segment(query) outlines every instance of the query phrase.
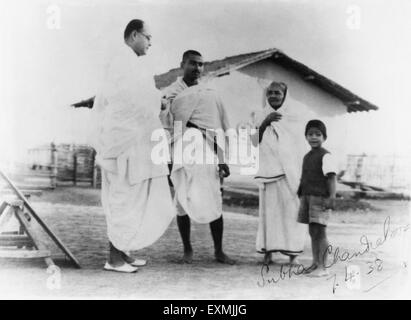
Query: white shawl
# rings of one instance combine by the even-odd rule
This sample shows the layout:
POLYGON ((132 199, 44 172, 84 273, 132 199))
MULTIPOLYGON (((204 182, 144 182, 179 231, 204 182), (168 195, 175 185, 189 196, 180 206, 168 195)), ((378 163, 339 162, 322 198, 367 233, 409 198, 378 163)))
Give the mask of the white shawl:
MULTIPOLYGON (((264 183, 276 180, 280 176, 285 174, 290 187, 293 192, 297 192, 299 183, 301 166, 300 159, 301 152, 298 149, 297 139, 302 138, 304 133, 299 132, 301 120, 297 114, 292 112, 290 106, 285 102, 281 108, 277 111, 282 114, 282 119, 276 122, 272 122, 266 129, 259 147, 259 169, 255 179, 259 182, 264 183)), ((254 121, 255 125, 259 126, 269 113, 275 111, 267 102, 263 108, 256 112, 254 121)))

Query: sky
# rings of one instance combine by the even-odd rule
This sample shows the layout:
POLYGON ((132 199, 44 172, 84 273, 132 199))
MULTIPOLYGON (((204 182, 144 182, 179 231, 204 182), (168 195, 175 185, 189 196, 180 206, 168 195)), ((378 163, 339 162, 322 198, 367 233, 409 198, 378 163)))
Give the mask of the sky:
POLYGON ((1 1, 0 8, 0 55, 0 145, 2 156, 21 157, 28 147, 51 142, 86 143, 89 124, 89 110, 71 108, 70 104, 95 95, 105 56, 113 40, 121 37, 125 25, 131 18, 141 18, 149 23, 153 39, 149 54, 156 57, 157 64, 153 73, 160 74, 179 65, 181 53, 188 49, 201 51, 206 61, 275 47, 378 106, 379 110, 375 112, 348 114, 340 117, 346 133, 347 153, 398 154, 411 155, 409 80, 411 72, 411 18, 411 1, 405 0, 388 1, 374 0, 349 1, 343 0, 281 0, 263 1, 240 0, 200 1, 196 0, 150 1, 67 0, 63 1, 17 1, 1 1))

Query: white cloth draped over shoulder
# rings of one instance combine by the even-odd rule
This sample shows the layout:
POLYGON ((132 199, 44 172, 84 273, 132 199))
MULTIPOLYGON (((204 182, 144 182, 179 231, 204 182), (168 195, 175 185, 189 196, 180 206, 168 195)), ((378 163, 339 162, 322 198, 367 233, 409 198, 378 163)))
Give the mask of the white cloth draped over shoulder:
MULTIPOLYGON (((173 117, 174 123, 179 122, 181 126, 181 132, 173 132, 173 166, 171 177, 175 190, 175 200, 193 220, 199 223, 208 223, 217 219, 221 216, 222 212, 221 184, 218 172, 218 160, 214 152, 214 137, 212 132, 206 132, 187 127, 188 122, 202 129, 215 130, 225 130, 229 128, 229 124, 225 108, 215 88, 207 84, 199 84, 185 89, 175 97, 170 110, 173 117), (189 159, 185 158, 182 154, 189 145, 194 155, 203 155, 198 158, 195 156, 189 159), (188 130, 197 134, 198 139, 187 141, 183 138, 188 130)), ((223 142, 216 140, 220 147, 224 150, 223 142)))
MULTIPOLYGON (((306 229, 304 225, 297 222, 299 202, 297 195, 301 168, 301 156, 302 150, 298 150, 297 138, 303 139, 303 134, 299 129, 301 121, 296 113, 291 110, 291 106, 285 104, 277 111, 282 114, 282 119, 277 122, 273 122, 266 129, 259 147, 259 169, 255 177, 260 186, 259 195, 259 224, 256 242, 256 248, 259 253, 272 252, 279 252, 289 255, 297 255, 303 251, 306 229)), ((269 113, 275 111, 266 103, 263 108, 255 113, 255 125, 259 126, 269 113)))
MULTIPOLYGON (((259 169, 256 175, 256 182, 265 183, 276 180, 276 177, 285 174, 291 189, 297 193, 301 171, 303 150, 299 150, 297 141, 304 138, 301 129, 302 120, 296 112, 285 102, 278 112, 282 115, 282 119, 277 122, 273 122, 266 129, 263 135, 263 138, 259 146, 259 169)), ((255 111, 254 123, 258 128, 263 120, 275 110, 266 103, 262 109, 255 111)))
POLYGON ((162 90, 163 94, 163 96, 170 102, 170 106, 172 102, 176 97, 177 95, 189 87, 187 85, 184 81, 182 77, 178 77, 175 82, 174 82, 169 86, 162 90))
POLYGON ((163 89, 163 97, 167 102, 164 107, 160 113, 160 119, 164 127, 171 135, 173 130, 173 117, 170 111, 171 105, 174 100, 179 93, 188 88, 187 84, 183 81, 182 77, 178 77, 176 81, 169 86, 163 89))
POLYGON ((97 152, 97 161, 102 169, 102 201, 107 220, 108 234, 110 240, 117 249, 125 251, 140 249, 156 241, 163 233, 169 225, 175 214, 169 189, 167 183, 168 167, 164 164, 155 164, 151 159, 151 151, 156 142, 151 140, 151 136, 154 130, 163 130, 159 117, 161 102, 161 93, 155 87, 153 74, 150 70, 150 59, 146 57, 138 57, 124 42, 106 66, 103 78, 92 109, 94 122, 92 145, 97 152))

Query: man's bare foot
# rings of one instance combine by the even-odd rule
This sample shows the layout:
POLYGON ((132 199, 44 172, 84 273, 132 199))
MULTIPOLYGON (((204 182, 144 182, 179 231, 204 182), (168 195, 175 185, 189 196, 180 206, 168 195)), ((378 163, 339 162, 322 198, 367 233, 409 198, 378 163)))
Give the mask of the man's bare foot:
POLYGON ((329 273, 327 269, 322 268, 318 268, 313 271, 310 273, 306 275, 309 277, 324 277, 329 276, 329 273))
POLYGON ((215 255, 216 261, 225 264, 233 265, 237 262, 236 261, 230 258, 223 252, 218 252, 220 253, 215 253, 215 255))
POLYGON ((314 271, 318 268, 318 265, 315 263, 313 263, 310 267, 306 268, 305 269, 303 272, 303 274, 308 274, 314 271))
POLYGON ((184 251, 183 260, 184 263, 191 264, 193 261, 193 251, 191 250, 189 251, 184 251))

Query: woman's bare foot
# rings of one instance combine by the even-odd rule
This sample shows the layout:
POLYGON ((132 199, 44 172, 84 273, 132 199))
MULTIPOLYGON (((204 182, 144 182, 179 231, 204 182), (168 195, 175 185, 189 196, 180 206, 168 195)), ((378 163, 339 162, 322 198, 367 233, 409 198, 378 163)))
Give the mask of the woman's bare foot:
POLYGON ((289 259, 289 264, 293 266, 300 265, 298 258, 298 256, 292 255, 294 256, 290 256, 289 259))
POLYGON ((263 263, 265 264, 263 265, 269 265, 273 264, 272 255, 271 253, 266 253, 264 257, 263 263))
POLYGON ((215 253, 215 255, 216 261, 225 264, 233 265, 237 262, 236 261, 228 257, 223 251, 215 253))

